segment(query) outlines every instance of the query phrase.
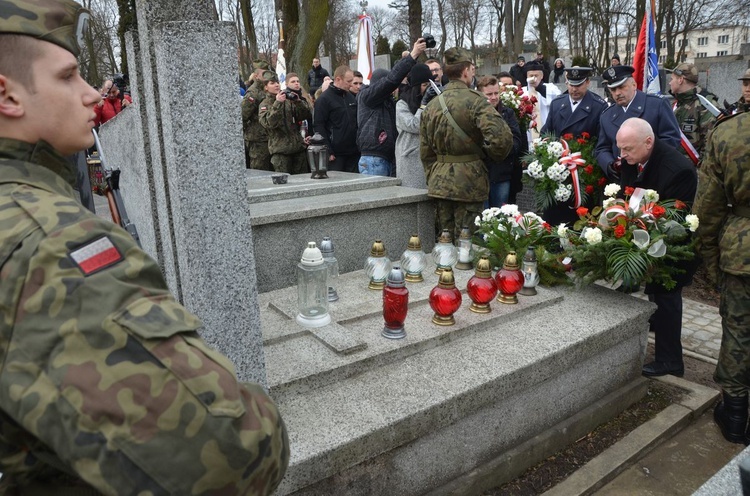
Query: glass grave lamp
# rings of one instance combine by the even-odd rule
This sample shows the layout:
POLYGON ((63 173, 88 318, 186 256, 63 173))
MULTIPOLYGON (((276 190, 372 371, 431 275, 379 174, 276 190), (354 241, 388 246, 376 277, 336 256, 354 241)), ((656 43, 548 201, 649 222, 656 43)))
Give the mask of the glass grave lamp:
POLYGON ((327 179, 327 167, 330 155, 327 147, 323 138, 319 133, 316 133, 311 137, 310 144, 307 149, 307 158, 310 169, 312 172, 311 179, 327 179))
POLYGON ((503 264, 502 270, 498 271, 495 277, 500 294, 496 300, 506 304, 518 304, 517 294, 523 286, 524 281, 524 277, 519 267, 516 253, 512 251, 507 254, 503 264))
POLYGON ((320 249, 323 257, 324 263, 328 269, 328 289, 327 293, 329 302, 333 302, 339 299, 336 288, 339 274, 339 265, 334 253, 334 246, 331 237, 327 236, 322 239, 320 249))
POLYGON ((399 266, 394 266, 389 273, 383 293, 383 315, 385 323, 382 336, 389 339, 400 339, 406 336, 404 324, 408 309, 408 300, 409 292, 405 285, 405 277, 403 272, 399 266))
POLYGON ((460 234, 458 242, 458 262, 455 266, 456 269, 465 270, 471 270, 473 267, 472 263, 473 259, 473 251, 471 238, 471 234, 468 227, 463 227, 460 234))
POLYGON ((328 269, 324 263, 322 255, 315 242, 308 242, 307 247, 303 252, 301 260, 297 266, 298 314, 295 320, 304 327, 321 327, 330 323, 331 319, 328 310, 328 269))
POLYGON ((429 297, 429 303, 431 308, 435 312, 432 321, 435 325, 445 326, 454 325, 455 321, 453 314, 461 307, 462 297, 461 292, 456 287, 452 268, 448 266, 441 272, 438 285, 431 290, 429 297))
POLYGON ((386 256, 386 252, 382 241, 379 239, 373 243, 370 254, 366 261, 365 271, 369 279, 369 283, 368 288, 374 290, 381 290, 384 288, 386 279, 391 270, 392 265, 390 260, 386 256))
POLYGON ((452 244, 452 237, 450 233, 447 229, 444 229, 438 241, 435 245, 432 251, 432 256, 436 265, 435 274, 440 274, 447 268, 452 268, 456 263, 458 256, 457 248, 452 244))
POLYGON ((490 262, 487 256, 482 256, 477 263, 474 276, 468 281, 467 288, 467 292, 472 301, 470 310, 476 313, 488 313, 491 311, 490 302, 494 299, 498 292, 497 284, 492 276, 490 262))
POLYGON ((538 265, 534 247, 533 246, 529 246, 524 256, 522 263, 522 272, 524 276, 524 283, 522 288, 518 294, 529 296, 537 294, 536 286, 538 285, 540 278, 538 271, 538 265))
POLYGON ((424 281, 422 273, 427 265, 427 259, 426 255, 422 249, 421 240, 417 234, 412 234, 409 240, 407 248, 402 255, 400 260, 401 266, 406 273, 405 278, 406 282, 420 282, 424 281))

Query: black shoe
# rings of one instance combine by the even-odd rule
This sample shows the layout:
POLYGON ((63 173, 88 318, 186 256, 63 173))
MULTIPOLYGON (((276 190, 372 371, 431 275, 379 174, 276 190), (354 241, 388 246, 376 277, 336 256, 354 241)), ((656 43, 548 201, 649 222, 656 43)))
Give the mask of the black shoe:
POLYGON ((681 378, 684 374, 684 366, 682 362, 669 362, 653 361, 643 366, 642 371, 642 375, 649 377, 654 377, 668 375, 673 375, 681 378))
POLYGON ((724 438, 730 442, 734 443, 747 445, 746 427, 748 419, 748 395, 738 397, 730 396, 724 391, 722 397, 723 401, 719 402, 714 410, 714 419, 721 431, 724 438))

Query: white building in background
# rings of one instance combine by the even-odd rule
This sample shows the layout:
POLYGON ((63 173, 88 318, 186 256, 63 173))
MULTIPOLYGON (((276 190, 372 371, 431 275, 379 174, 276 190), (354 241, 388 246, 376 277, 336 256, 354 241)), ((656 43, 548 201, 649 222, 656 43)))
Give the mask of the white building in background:
MULTIPOLYGON (((677 54, 683 42, 687 44, 679 62, 694 63, 697 58, 716 57, 739 55, 741 44, 750 42, 750 26, 734 25, 725 25, 690 31, 684 41, 682 34, 677 35, 675 50, 677 54)), ((616 38, 617 52, 623 57, 630 53, 628 63, 632 63, 632 55, 637 39, 634 37, 629 40, 625 37, 616 38)), ((667 44, 666 40, 662 38, 659 49, 659 64, 666 63, 666 54, 667 44)))

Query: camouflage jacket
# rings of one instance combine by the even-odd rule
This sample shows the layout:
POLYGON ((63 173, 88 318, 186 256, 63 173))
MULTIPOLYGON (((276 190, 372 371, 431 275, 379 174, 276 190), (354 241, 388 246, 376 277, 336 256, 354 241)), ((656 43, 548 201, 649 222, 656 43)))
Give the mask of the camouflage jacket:
POLYGON ((743 276, 750 276, 750 114, 745 112, 720 120, 709 139, 703 164, 699 172, 698 191, 692 212, 699 216, 700 225, 697 231, 700 252, 712 278, 718 282, 720 271, 743 276))
POLYGON ((488 102, 482 93, 469 89, 463 81, 452 80, 443 91, 445 104, 459 127, 469 136, 469 141, 459 135, 443 112, 438 96, 433 98, 422 113, 420 127, 420 155, 425 171, 429 197, 468 202, 486 201, 489 193, 489 178, 483 158, 500 163, 512 149, 513 141, 511 131, 500 115, 488 102))
POLYGON ((306 100, 301 98, 295 102, 288 99, 284 102, 276 102, 275 95, 269 94, 261 103, 259 113, 259 122, 267 130, 269 151, 272 154, 296 154, 305 150, 305 145, 300 130, 300 121, 312 120, 312 112, 309 104, 306 100))
POLYGON ((729 107, 729 109, 732 114, 750 111, 750 102, 745 101, 745 97, 740 97, 740 99, 729 107))
POLYGON ((257 79, 248 89, 242 101, 242 114, 244 138, 246 142, 262 142, 268 140, 268 134, 265 128, 259 122, 258 118, 260 105, 266 94, 263 88, 263 82, 257 79))
MULTIPOLYGON (((706 138, 716 119, 702 104, 698 99, 697 94, 701 89, 697 87, 688 91, 674 95, 673 109, 675 114, 676 119, 682 132, 697 151, 699 159, 703 158, 706 142, 706 138)), ((708 98, 717 107, 718 103, 713 95, 700 93, 708 98)), ((682 154, 690 158, 685 149, 681 145, 679 149, 682 154)))
POLYGON ((84 209, 75 198, 72 166, 44 141, 33 145, 0 137, 0 341, 0 469, 3 473, 0 493, 47 494, 43 488, 53 488, 52 495, 69 485, 86 486, 106 495, 158 495, 269 494, 279 483, 288 465, 289 447, 285 427, 275 405, 258 385, 238 384, 232 363, 206 345, 196 333, 202 323, 173 299, 156 262, 138 248, 126 231, 84 209))

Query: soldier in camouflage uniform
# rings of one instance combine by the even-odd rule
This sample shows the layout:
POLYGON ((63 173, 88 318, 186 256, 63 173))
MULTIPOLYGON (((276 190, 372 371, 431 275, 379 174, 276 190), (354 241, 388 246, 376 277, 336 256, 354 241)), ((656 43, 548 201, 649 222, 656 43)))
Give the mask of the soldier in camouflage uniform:
POLYGON ((726 99, 724 102, 725 106, 731 115, 733 114, 750 111, 750 69, 747 69, 739 81, 741 81, 741 95, 738 101, 731 105, 727 104, 726 99))
POLYGON ((251 77, 254 81, 247 90, 242 102, 242 112, 244 139, 249 161, 248 168, 272 171, 271 156, 268 147, 268 132, 258 121, 260 104, 266 95, 264 89, 263 73, 270 69, 266 62, 259 60, 254 63, 255 71, 251 77))
POLYGON ((306 146, 305 141, 300 132, 300 122, 313 119, 310 105, 303 97, 298 85, 299 79, 295 74, 291 79, 297 82, 297 90, 289 88, 288 94, 294 98, 288 98, 285 92, 280 91, 279 81, 275 73, 268 71, 264 73, 266 98, 261 103, 259 113, 259 120, 262 126, 266 128, 269 137, 268 146, 274 171, 292 174, 301 174, 309 171, 305 152, 306 146))
POLYGON ((270 494, 279 483, 288 465, 289 447, 285 428, 276 406, 258 385, 238 383, 231 362, 207 346, 197 334, 201 322, 172 298, 156 262, 140 250, 126 231, 82 208, 73 189, 75 169, 64 157, 93 145, 94 107, 101 97, 79 74, 77 61, 88 12, 72 0, 4 0, 0 2, 0 392, 0 494, 57 495, 147 495, 270 494))
POLYGON ((699 93, 713 102, 714 106, 719 106, 715 96, 698 87, 698 70, 693 64, 681 63, 673 70, 666 70, 671 73, 669 82, 670 94, 674 97, 673 110, 682 134, 683 141, 679 150, 697 166, 702 158, 706 143, 706 138, 716 120, 715 116, 705 107, 697 97, 699 93), (687 143, 683 140, 687 138, 687 143))
POLYGON ((726 440, 747 445, 749 437, 746 428, 748 417, 748 393, 750 389, 750 113, 746 112, 719 120, 709 139, 706 154, 700 172, 698 193, 693 209, 701 221, 697 232, 699 251, 714 283, 720 284, 721 296, 720 309, 723 331, 720 353, 714 379, 723 389, 723 400, 714 410, 714 417, 726 440))
POLYGON ((471 53, 464 49, 456 47, 445 51, 445 72, 450 81, 440 97, 433 98, 423 110, 420 126, 420 156, 424 167, 429 196, 436 199, 436 237, 446 228, 457 239, 463 225, 475 230, 474 218, 482 212, 484 202, 489 195, 489 178, 484 159, 500 163, 507 155, 513 146, 511 131, 500 115, 488 102, 483 94, 469 88, 475 72, 471 53), (448 112, 444 112, 444 105, 448 112))

